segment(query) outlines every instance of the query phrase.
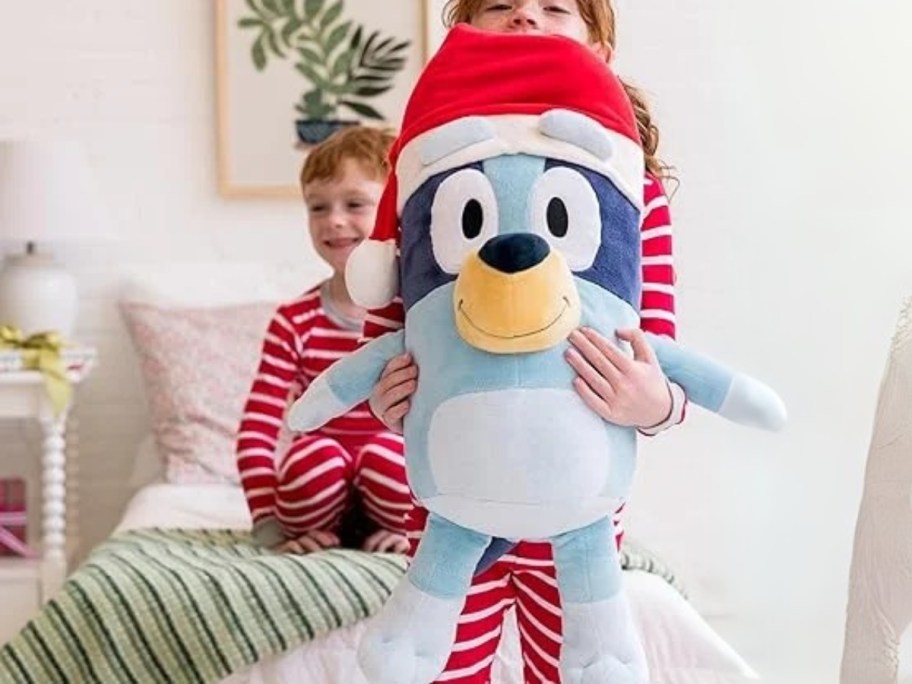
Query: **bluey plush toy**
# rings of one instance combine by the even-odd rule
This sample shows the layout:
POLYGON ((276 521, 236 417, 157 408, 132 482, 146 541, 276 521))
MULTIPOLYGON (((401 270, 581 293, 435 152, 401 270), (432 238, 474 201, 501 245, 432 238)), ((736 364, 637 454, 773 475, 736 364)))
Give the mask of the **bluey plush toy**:
MULTIPOLYGON (((358 662, 373 684, 427 684, 443 670, 453 641, 458 618, 476 566, 495 540, 551 540, 563 610, 562 680, 567 684, 647 683, 646 663, 624 595, 611 514, 628 495, 636 463, 636 430, 607 423, 586 407, 572 387, 574 374, 564 358, 569 332, 585 324, 612 338, 618 328, 637 327, 640 295, 640 231, 644 162, 632 108, 617 78, 583 45, 558 37, 498 35, 457 25, 424 70, 408 103, 401 134, 390 155, 395 170, 386 188, 373 241, 365 242, 349 261, 349 288, 362 305, 376 309, 401 293, 406 312, 404 330, 378 338, 320 375, 291 409, 287 422, 295 430, 311 430, 367 398, 388 359, 409 349, 420 368, 420 381, 405 423, 407 471, 412 492, 430 512, 427 527, 409 571, 363 639, 358 662)), ((774 429, 785 423, 785 408, 776 394, 764 385, 661 337, 649 338, 666 375, 684 388, 690 401, 739 423, 774 429)))

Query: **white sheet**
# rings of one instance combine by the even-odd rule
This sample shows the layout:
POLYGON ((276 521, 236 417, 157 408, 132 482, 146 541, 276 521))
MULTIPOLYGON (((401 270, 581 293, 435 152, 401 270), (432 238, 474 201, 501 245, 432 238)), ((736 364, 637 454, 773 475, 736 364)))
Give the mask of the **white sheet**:
MULTIPOLYGON (((673 588, 656 576, 640 572, 627 572, 624 577, 645 646, 653 684, 737 684, 757 680, 758 676, 673 588)), ((143 488, 133 497, 117 529, 122 530, 150 527, 248 529, 250 521, 242 491, 236 487, 217 485, 194 486, 157 484, 143 488)), ((222 684, 297 684, 304 681, 319 684, 367 684, 355 665, 354 652, 365 622, 347 628, 336 630, 280 657, 261 662, 249 670, 229 677, 222 684)), ((515 624, 512 620, 507 624, 494 665, 492 679, 495 684, 523 684, 515 624)))

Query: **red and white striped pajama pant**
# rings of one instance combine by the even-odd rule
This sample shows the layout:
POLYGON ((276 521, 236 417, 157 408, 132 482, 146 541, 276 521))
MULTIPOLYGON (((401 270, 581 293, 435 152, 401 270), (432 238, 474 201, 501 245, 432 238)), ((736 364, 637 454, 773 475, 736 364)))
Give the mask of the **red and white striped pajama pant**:
MULTIPOLYGON (((560 680, 558 667, 562 637, 561 608, 551 544, 547 542, 522 542, 473 580, 458 625, 455 643, 445 669, 436 682, 452 684, 490 684, 492 665, 502 632, 505 613, 510 608, 515 608, 526 684, 558 684, 560 680)), ((413 556, 426 523, 427 511, 416 506, 406 517, 405 523, 413 556)), ((623 535, 621 525, 622 505, 615 514, 616 542, 619 548, 623 535)))
POLYGON ((369 433, 349 433, 337 431, 318 431, 297 436, 277 466, 276 517, 287 534, 296 535, 315 530, 339 531, 344 513, 352 506, 354 494, 367 518, 380 528, 400 534, 404 534, 404 516, 412 507, 405 471, 403 438, 391 432, 369 433))

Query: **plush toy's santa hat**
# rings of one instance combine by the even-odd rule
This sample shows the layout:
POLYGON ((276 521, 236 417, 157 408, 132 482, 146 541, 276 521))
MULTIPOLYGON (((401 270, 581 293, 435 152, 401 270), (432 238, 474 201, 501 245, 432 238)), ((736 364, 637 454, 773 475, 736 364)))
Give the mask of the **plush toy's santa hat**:
POLYGON ((373 233, 350 257, 346 271, 349 292, 357 303, 373 310, 387 305, 398 293, 399 216, 406 201, 427 179, 446 170, 499 155, 524 153, 558 159, 592 169, 610 178, 633 205, 642 207, 644 162, 634 112, 621 83, 596 53, 578 42, 558 36, 497 34, 460 24, 451 29, 440 48, 422 72, 405 109, 401 133, 390 151, 391 173, 382 196, 373 233), (461 125, 466 118, 472 118, 474 137, 466 144, 466 127, 461 125), (462 128, 456 136, 447 136, 447 130, 462 128), (458 145, 447 145, 448 137, 460 140, 458 145), (575 144, 586 138, 590 144, 575 144))

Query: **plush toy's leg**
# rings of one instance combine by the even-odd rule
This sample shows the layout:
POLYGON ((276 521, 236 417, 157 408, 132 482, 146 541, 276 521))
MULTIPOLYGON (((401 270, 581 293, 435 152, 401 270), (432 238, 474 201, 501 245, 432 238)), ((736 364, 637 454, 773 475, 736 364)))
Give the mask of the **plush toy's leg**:
POLYGON ((367 629, 359 647, 358 661, 369 684, 429 684, 443 671, 454 641, 457 623, 477 564, 491 540, 488 536, 461 527, 432 514, 406 577, 397 586, 384 608, 367 629))
POLYGON ((621 570, 615 543, 614 527, 610 519, 606 518, 585 528, 566 533, 553 539, 554 555, 563 616, 563 642, 560 661, 562 684, 648 684, 648 673, 644 653, 632 620, 626 594, 622 589, 621 570))

